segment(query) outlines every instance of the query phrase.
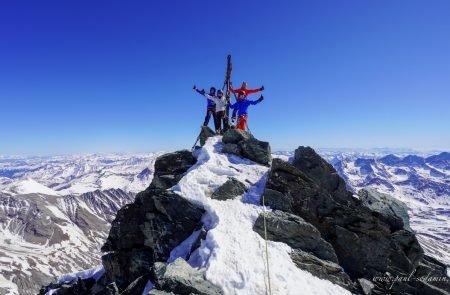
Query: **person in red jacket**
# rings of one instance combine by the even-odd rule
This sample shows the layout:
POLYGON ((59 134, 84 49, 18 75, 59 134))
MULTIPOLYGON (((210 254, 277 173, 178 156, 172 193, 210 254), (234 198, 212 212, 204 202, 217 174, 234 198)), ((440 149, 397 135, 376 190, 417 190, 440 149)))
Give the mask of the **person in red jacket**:
POLYGON ((248 96, 250 94, 256 93, 264 90, 264 86, 261 87, 257 89, 247 89, 247 83, 245 82, 243 82, 241 87, 237 89, 233 89, 231 85, 230 87, 230 91, 234 94, 238 94, 243 91, 245 94, 245 96, 248 96))

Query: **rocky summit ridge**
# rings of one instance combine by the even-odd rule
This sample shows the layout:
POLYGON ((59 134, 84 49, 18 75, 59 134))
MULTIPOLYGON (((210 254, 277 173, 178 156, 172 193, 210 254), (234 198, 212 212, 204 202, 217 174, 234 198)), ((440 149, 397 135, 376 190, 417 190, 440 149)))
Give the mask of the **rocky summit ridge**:
POLYGON ((291 163, 271 157, 270 145, 243 131, 231 129, 219 138, 210 130, 203 128, 200 138, 201 146, 192 152, 185 150, 163 155, 156 159, 153 180, 149 187, 136 195, 134 202, 124 206, 118 211, 102 250, 102 265, 95 274, 82 272, 53 283, 41 289, 41 294, 116 294, 265 294, 269 288, 265 260, 273 273, 270 278, 273 294, 302 294, 450 294, 450 284, 445 265, 425 254, 409 224, 407 210, 402 203, 373 190, 363 190, 356 196, 347 190, 345 181, 337 174, 336 170, 309 147, 298 147, 291 163), (411 279, 395 282, 385 279, 399 276, 411 279), (438 280, 411 280, 425 276, 442 279, 438 280), (268 240, 268 252, 264 253, 265 236, 268 240))

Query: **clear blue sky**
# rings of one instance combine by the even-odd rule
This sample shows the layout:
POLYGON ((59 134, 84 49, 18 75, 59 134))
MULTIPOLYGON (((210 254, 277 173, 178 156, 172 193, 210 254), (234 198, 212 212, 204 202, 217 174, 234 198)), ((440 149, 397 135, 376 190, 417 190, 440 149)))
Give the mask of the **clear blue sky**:
POLYGON ((318 147, 406 147, 424 149, 450 149, 450 0, 420 1, 316 1, 78 1, 41 1, 0 1, 0 154, 51 154, 97 152, 125 152, 188 148, 193 144, 204 116, 205 100, 191 89, 194 84, 206 88, 223 84, 227 53, 232 53, 234 68, 232 79, 236 85, 244 80, 252 86, 264 85, 266 101, 250 109, 249 126, 257 137, 271 141, 273 149, 292 149, 299 145, 318 147))

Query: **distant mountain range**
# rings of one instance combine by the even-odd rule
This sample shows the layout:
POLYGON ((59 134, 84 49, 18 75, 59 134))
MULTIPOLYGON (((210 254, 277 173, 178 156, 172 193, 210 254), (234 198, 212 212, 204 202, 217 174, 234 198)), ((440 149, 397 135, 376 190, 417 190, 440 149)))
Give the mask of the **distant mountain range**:
POLYGON ((149 153, 145 154, 119 154, 97 155, 80 155, 45 157, 0 157, 0 191, 7 192, 13 194, 35 192, 57 195, 78 194, 99 190, 104 190, 113 188, 131 192, 138 192, 146 188, 153 173, 153 164, 156 158, 161 153, 149 153))
POLYGON ((14 195, 0 193, 0 294, 36 294, 41 286, 47 284, 55 277, 78 270, 87 268, 100 263, 100 254, 99 247, 107 236, 111 222, 115 217, 117 210, 134 199, 134 194, 118 189, 103 190, 76 195, 58 196, 39 193, 33 193, 14 195))

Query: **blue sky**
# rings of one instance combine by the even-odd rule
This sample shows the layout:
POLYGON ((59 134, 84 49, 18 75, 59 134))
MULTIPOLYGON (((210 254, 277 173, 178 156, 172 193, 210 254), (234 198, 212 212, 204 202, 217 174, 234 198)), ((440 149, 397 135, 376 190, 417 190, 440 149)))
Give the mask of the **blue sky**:
POLYGON ((450 149, 450 2, 445 0, 422 1, 212 1, 1 1, 0 6, 0 154, 52 154, 98 152, 132 152, 189 148, 195 139, 205 111, 205 100, 191 89, 194 84, 205 88, 223 85, 226 55, 231 52, 234 66, 232 79, 236 85, 244 80, 254 87, 265 86, 266 101, 250 109, 249 125, 256 137, 271 141, 273 149, 292 149, 300 145, 310 145, 314 147, 406 147, 420 149, 450 149))

